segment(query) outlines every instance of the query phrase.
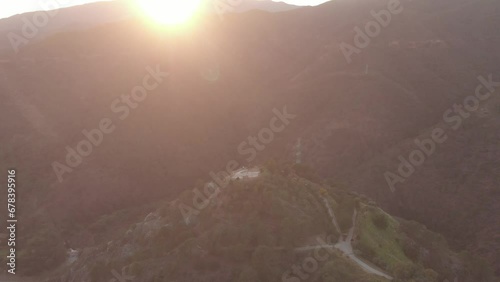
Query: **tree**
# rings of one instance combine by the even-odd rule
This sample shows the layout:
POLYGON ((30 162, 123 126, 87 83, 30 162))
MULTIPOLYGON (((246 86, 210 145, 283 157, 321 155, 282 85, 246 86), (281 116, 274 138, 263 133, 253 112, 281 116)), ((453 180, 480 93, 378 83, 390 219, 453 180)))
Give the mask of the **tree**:
POLYGON ((386 216, 382 213, 378 213, 373 216, 372 220, 375 226, 380 229, 383 230, 387 229, 388 225, 388 220, 386 216))
POLYGON ((274 159, 270 159, 265 163, 265 167, 270 173, 271 174, 276 174, 278 172, 279 168, 275 160, 274 159))
POLYGON ((252 265, 258 273, 262 281, 275 281, 278 277, 279 268, 277 267, 279 263, 279 258, 275 250, 270 247, 261 245, 255 250, 252 256, 252 265))
POLYGON ((412 278, 417 270, 415 265, 414 264, 410 264, 408 263, 404 264, 400 263, 402 264, 398 264, 393 267, 393 271, 395 278, 406 280, 412 278))

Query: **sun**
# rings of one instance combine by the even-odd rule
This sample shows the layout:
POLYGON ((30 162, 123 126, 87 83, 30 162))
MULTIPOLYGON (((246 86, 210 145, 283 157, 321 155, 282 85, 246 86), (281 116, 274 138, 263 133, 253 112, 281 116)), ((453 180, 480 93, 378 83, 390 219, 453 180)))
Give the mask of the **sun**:
POLYGON ((136 2, 146 15, 153 20, 161 24, 168 25, 175 25, 184 23, 191 19, 194 16, 200 5, 201 0, 136 0, 136 2))

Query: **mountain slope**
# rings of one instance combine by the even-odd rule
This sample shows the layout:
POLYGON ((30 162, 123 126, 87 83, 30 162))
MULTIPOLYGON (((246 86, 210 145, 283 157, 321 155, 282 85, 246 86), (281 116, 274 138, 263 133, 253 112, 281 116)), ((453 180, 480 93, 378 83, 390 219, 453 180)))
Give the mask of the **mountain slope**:
MULTIPOLYGON (((70 281, 102 281, 113 277, 113 270, 136 281, 203 281, 296 281, 301 274, 311 281, 389 281, 383 277, 366 272, 354 261, 332 247, 341 235, 331 224, 326 207, 322 202, 332 206, 341 223, 346 219, 346 230, 351 227, 349 222, 353 211, 359 210, 359 216, 355 217, 355 253, 367 263, 375 263, 402 281, 440 281, 457 278, 461 281, 478 281, 481 269, 473 269, 466 260, 448 249, 444 240, 418 224, 394 219, 367 200, 349 194, 345 191, 322 186, 291 174, 287 177, 266 171, 255 180, 241 180, 232 182, 195 218, 191 218, 189 225, 179 215, 180 202, 190 206, 190 194, 183 195, 181 199, 165 203, 156 211, 151 213, 143 220, 132 225, 120 235, 115 234, 111 242, 104 241, 94 247, 80 250, 77 260, 68 263, 64 270, 63 279, 70 281), (430 246, 427 241, 431 236, 434 243, 430 246), (295 265, 302 267, 301 272, 297 271, 295 265), (317 245, 320 251, 314 251, 317 245)), ((106 230, 120 223, 119 213, 106 217, 106 230)))
POLYGON ((6 52, 12 52, 23 47, 27 44, 36 42, 58 32, 70 31, 86 29, 110 22, 120 21, 132 17, 134 14, 130 7, 119 1, 106 1, 59 9, 51 6, 45 8, 46 5, 53 5, 55 2, 39 3, 41 6, 39 12, 33 12, 16 15, 5 19, 0 19, 0 50, 6 52), (51 9, 46 11, 42 9, 51 9))
MULTIPOLYGON (((24 173, 25 188, 21 192, 27 222, 37 223, 26 231, 25 243, 39 230, 52 229, 55 234, 45 232, 41 237, 52 243, 68 240, 78 249, 92 246, 92 242, 69 232, 77 224, 88 225, 104 214, 164 198, 172 201, 197 179, 209 179, 211 171, 221 171, 231 159, 247 166, 247 156, 238 152, 239 145, 268 125, 273 116, 273 109, 286 110, 297 117, 262 150, 258 150, 254 162, 261 163, 269 158, 296 160, 312 165, 321 175, 336 184, 367 195, 393 215, 416 220, 445 235, 455 251, 465 249, 488 258, 491 265, 498 266, 498 149, 498 102, 493 97, 458 130, 393 194, 385 181, 384 172, 397 170, 399 154, 407 157, 414 148, 413 138, 424 137, 437 124, 442 124, 443 112, 476 90, 479 75, 499 78, 498 17, 493 17, 499 8, 497 1, 421 1, 404 2, 404 9, 349 65, 338 46, 343 42, 353 43, 354 29, 373 19, 369 12, 387 8, 386 1, 333 1, 318 7, 275 13, 251 12, 227 16, 224 21, 207 16, 199 27, 183 34, 153 30, 138 20, 114 23, 87 30, 59 34, 28 46, 16 56, 6 56, 2 62, 0 117, 12 123, 1 123, 1 137, 3 168, 15 167, 24 173), (84 137, 82 130, 95 128, 104 117, 112 118, 118 128, 60 183, 51 165, 55 161, 64 162, 67 154, 66 146, 74 148, 84 137), (170 72, 169 76, 123 123, 110 107, 113 102, 142 82, 148 66, 170 72)), ((36 259, 39 249, 34 241, 23 255, 36 259)), ((44 260, 53 267, 64 257, 64 249, 60 245, 55 260, 44 260)))

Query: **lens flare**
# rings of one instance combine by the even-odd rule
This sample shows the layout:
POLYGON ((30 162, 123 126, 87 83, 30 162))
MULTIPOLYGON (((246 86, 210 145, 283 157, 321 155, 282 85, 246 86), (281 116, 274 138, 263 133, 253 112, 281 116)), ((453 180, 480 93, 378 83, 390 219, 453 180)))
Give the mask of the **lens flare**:
POLYGON ((146 16, 147 16, 156 22, 166 25, 173 25, 182 24, 188 21, 193 17, 200 6, 201 0, 137 0, 136 2, 138 6, 142 9, 146 16))

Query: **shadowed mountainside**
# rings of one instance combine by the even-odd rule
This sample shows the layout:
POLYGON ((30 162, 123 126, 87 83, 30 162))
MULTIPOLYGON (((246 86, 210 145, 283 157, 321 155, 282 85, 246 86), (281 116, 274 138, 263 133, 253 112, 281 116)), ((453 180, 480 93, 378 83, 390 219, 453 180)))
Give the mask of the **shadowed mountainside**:
POLYGON ((160 198, 174 199, 198 179, 208 180, 210 172, 223 170, 229 160, 236 160, 245 166, 248 155, 238 154, 238 145, 270 123, 273 108, 284 109, 297 116, 264 150, 257 152, 256 164, 271 158, 295 160, 296 144, 300 138, 302 160, 338 185, 366 194, 393 215, 416 220, 445 235, 454 248, 470 250, 487 258, 492 265, 499 265, 499 222, 498 151, 499 103, 496 97, 490 99, 458 130, 392 194, 384 178, 384 172, 397 170, 399 154, 407 157, 413 148, 413 138, 424 136, 433 126, 442 122, 443 112, 475 91, 478 75, 500 79, 500 36, 497 31, 499 3, 491 0, 402 1, 403 9, 377 37, 348 63, 338 47, 343 42, 353 44, 355 26, 363 27, 372 17, 369 11, 386 9, 387 1, 343 1, 279 13, 252 12, 226 16, 224 22, 208 15, 199 26, 184 32, 154 30, 137 20, 107 24, 96 28, 58 34, 24 48, 17 56, 5 55, 0 66, 1 119, 11 121, 0 125, 3 132, 10 132, 1 136, 3 167, 15 167, 22 173, 25 188, 19 192, 25 199, 20 210, 37 211, 26 218, 35 223, 24 234, 35 232, 39 226, 56 226, 54 238, 64 238, 77 247, 93 245, 92 240, 69 232, 78 224, 89 224, 101 215, 160 198), (104 117, 112 118, 117 128, 113 133, 105 136, 104 142, 60 183, 50 165, 55 161, 64 162, 67 146, 73 147, 84 138, 82 130, 95 128, 104 117), (170 75, 124 121, 120 120, 110 107, 114 100, 141 83, 148 66, 159 67, 170 75))

